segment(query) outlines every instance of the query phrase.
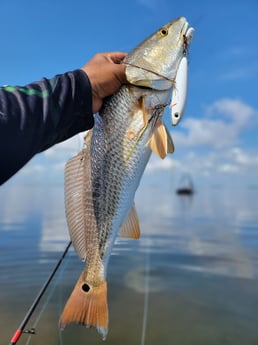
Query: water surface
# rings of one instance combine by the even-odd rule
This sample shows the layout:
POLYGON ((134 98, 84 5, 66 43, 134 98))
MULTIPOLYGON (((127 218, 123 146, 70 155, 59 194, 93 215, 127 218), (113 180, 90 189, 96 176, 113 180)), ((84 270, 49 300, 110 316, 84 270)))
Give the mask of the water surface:
MULTIPOLYGON (((244 345, 258 344, 258 207, 258 190, 246 189, 237 190, 209 188, 197 190, 193 197, 178 197, 172 187, 146 183, 144 179, 135 199, 141 225, 141 239, 137 241, 118 238, 110 261, 108 275, 108 294, 110 321, 106 344, 149 344, 211 345, 224 344, 244 345)), ((62 186, 44 186, 7 184, 0 191, 0 344, 7 344, 68 243, 69 239, 65 217, 62 186)), ((75 325, 59 332, 58 321, 63 307, 83 266, 72 249, 71 249, 26 328, 36 327, 36 335, 23 335, 18 343, 35 345, 102 344, 101 338, 95 330, 75 325)))

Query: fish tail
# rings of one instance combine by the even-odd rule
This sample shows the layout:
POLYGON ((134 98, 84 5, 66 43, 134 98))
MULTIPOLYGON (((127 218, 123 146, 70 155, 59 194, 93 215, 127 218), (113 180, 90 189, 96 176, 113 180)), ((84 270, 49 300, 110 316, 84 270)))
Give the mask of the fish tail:
POLYGON ((64 308, 63 312, 60 319, 60 326, 62 330, 67 325, 71 323, 76 323, 84 325, 90 327, 95 327, 102 336, 104 341, 105 337, 106 338, 108 330, 108 316, 107 293, 107 284, 105 280, 98 286, 93 286, 87 283, 83 278, 83 273, 82 273, 74 288, 74 289, 64 308))

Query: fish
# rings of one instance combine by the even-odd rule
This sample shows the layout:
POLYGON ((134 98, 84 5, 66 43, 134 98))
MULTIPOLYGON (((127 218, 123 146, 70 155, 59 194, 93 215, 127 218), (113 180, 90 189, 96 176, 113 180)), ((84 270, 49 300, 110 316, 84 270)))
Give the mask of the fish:
POLYGON ((185 54, 185 38, 189 25, 185 17, 180 17, 163 26, 143 41, 126 56, 123 62, 126 66, 126 77, 129 83, 124 85, 114 94, 105 100, 101 109, 95 116, 94 128, 85 134, 85 145, 82 151, 68 161, 65 168, 65 209, 68 226, 74 248, 81 260, 85 262, 85 267, 64 307, 60 320, 60 326, 63 330, 69 323, 76 323, 95 328, 104 340, 107 336, 109 323, 107 295, 107 271, 109 259, 117 236, 135 239, 140 237, 139 218, 135 207, 134 198, 143 174, 152 152, 164 159, 168 153, 173 153, 174 145, 170 134, 163 121, 163 115, 172 93, 177 70, 181 60, 185 54))

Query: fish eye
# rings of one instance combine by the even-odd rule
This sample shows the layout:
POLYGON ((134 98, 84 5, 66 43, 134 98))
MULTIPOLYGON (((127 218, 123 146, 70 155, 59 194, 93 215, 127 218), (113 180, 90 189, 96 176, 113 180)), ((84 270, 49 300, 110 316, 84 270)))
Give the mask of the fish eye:
POLYGON ((162 28, 159 33, 160 33, 160 36, 164 37, 168 35, 168 30, 166 28, 162 28))

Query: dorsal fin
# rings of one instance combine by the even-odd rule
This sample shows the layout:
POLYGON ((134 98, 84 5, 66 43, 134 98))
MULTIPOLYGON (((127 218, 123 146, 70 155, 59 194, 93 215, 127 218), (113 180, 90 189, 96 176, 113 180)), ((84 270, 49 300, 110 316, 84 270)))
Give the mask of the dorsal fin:
POLYGON ((119 231, 119 235, 122 237, 137 239, 140 237, 140 229, 138 216, 134 205, 133 205, 126 220, 120 228, 119 231))
POLYGON ((91 129, 87 131, 86 132, 84 136, 84 143, 87 148, 90 144, 92 136, 92 132, 93 130, 91 129))
POLYGON ((92 131, 88 131, 84 139, 86 146, 83 150, 68 161, 65 168, 65 179, 64 183, 65 191, 65 207, 66 217, 69 229, 70 236, 72 240, 75 250, 82 260, 86 260, 88 248, 87 237, 86 239, 87 229, 90 227, 96 226, 92 201, 92 188, 90 174, 91 170, 90 155, 90 143, 92 131))
POLYGON ((162 119, 158 119, 156 123, 149 143, 151 150, 157 154, 157 155, 163 159, 165 158, 168 150, 167 133, 166 129, 162 121, 162 119))

